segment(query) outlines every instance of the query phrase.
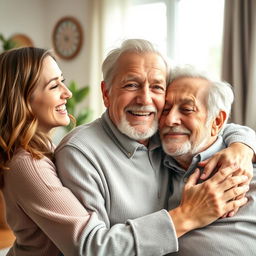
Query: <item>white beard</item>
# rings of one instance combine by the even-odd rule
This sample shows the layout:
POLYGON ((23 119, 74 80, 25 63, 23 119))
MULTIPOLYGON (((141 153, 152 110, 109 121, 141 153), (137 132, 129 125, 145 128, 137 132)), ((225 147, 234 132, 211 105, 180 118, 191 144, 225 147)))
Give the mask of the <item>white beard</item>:
POLYGON ((131 126, 124 116, 123 115, 120 122, 117 126, 120 131, 128 137, 137 141, 139 140, 143 140, 147 139, 151 137, 157 132, 158 128, 158 123, 157 116, 155 113, 156 118, 154 119, 152 124, 150 128, 149 128, 145 131, 138 131, 135 127, 131 126))
MULTIPOLYGON (((207 133, 203 134, 202 133, 201 139, 197 144, 193 145, 191 143, 189 140, 183 143, 179 148, 169 147, 168 146, 169 143, 171 143, 175 144, 175 141, 171 139, 168 141, 167 142, 163 140, 162 143, 163 148, 166 154, 167 154, 174 157, 186 155, 187 157, 188 155, 192 156, 202 151, 202 150, 206 145, 210 138, 209 137, 207 133)), ((174 129, 177 133, 178 131, 183 132, 187 132, 189 135, 190 133, 191 132, 186 129, 182 128, 174 127, 174 129)), ((206 130, 208 129, 206 126, 206 130)))

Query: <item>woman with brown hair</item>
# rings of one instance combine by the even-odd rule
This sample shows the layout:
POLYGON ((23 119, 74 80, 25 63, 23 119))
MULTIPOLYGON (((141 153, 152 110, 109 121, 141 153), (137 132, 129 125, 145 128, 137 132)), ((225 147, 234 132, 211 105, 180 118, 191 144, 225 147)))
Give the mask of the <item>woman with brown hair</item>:
POLYGON ((70 244, 76 244, 81 230, 86 224, 90 216, 84 208, 67 188, 63 187, 56 174, 55 166, 52 161, 54 148, 49 135, 53 127, 68 125, 70 121, 65 105, 67 101, 72 95, 65 85, 63 75, 50 51, 38 48, 26 47, 5 52, 0 55, 0 183, 6 202, 7 221, 17 238, 8 255, 31 255, 35 256, 46 255, 59 255, 60 251, 54 244, 62 244, 65 251, 69 256, 70 244), (71 234, 67 237, 66 232, 71 234))

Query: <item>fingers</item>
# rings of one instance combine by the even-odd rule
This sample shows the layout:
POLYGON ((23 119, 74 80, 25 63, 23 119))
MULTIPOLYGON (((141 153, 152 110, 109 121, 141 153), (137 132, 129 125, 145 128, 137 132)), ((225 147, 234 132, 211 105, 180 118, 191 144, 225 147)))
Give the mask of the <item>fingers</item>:
MULTIPOLYGON (((221 168, 213 177, 211 177, 208 181, 212 180, 211 181, 216 183, 219 184, 223 182, 223 181, 227 179, 226 178, 230 176, 236 171, 237 171, 237 167, 233 165, 225 168, 221 168)), ((244 177, 240 176, 243 181, 240 182, 244 182, 246 181, 244 177)), ((234 181, 236 181, 235 179, 234 181)), ((234 184, 236 184, 235 182, 234 184)))
MULTIPOLYGON (((236 198, 238 199, 242 199, 240 198, 245 197, 246 193, 244 193, 240 195, 236 198)), ((244 184, 244 183, 239 186, 243 185, 241 186, 247 185, 249 184, 244 184)))
POLYGON ((244 197, 243 198, 234 200, 227 203, 225 207, 226 212, 230 212, 235 210, 233 209, 237 209, 244 205, 248 202, 248 198, 244 197))
POLYGON ((253 154, 252 149, 247 146, 240 143, 232 143, 229 147, 215 154, 209 159, 203 162, 198 165, 204 167, 204 171, 200 177, 200 179, 204 180, 209 177, 211 173, 213 173, 214 170, 218 170, 220 168, 224 168, 231 165, 236 165, 239 167, 238 170, 239 174, 245 174, 248 176, 249 180, 252 178, 253 174, 252 158, 253 154))
MULTIPOLYGON (((236 208, 232 210, 232 211, 225 214, 220 218, 230 217, 234 216, 237 212, 239 209, 240 208, 236 208)), ((246 193, 242 193, 242 194, 238 196, 235 198, 233 199, 243 199, 241 198, 245 197, 246 193)), ((241 186, 245 185, 245 183, 244 183, 239 186, 241 186)))
POLYGON ((193 186, 194 185, 196 185, 200 175, 200 172, 198 168, 197 168, 193 174, 191 175, 190 176, 185 186, 187 187, 185 188, 189 188, 193 186))
POLYGON ((237 208, 233 210, 227 214, 227 217, 233 217, 235 215, 239 208, 237 208))
MULTIPOLYGON (((243 184, 248 180, 248 177, 246 175, 242 175, 240 176, 230 176, 223 181, 224 182, 219 182, 219 188, 223 190, 224 191, 226 191, 234 187, 239 185, 241 188, 242 184, 243 184)), ((248 184, 245 184, 245 185, 242 186, 248 186, 248 184)))
POLYGON ((209 161, 209 159, 202 161, 198 163, 198 166, 201 167, 205 167, 205 166, 209 161))
POLYGON ((200 177, 200 179, 204 180, 207 179, 214 170, 215 169, 219 159, 215 157, 211 157, 213 158, 200 162, 198 165, 201 167, 204 167, 204 170, 200 177))
POLYGON ((246 168, 241 168, 241 165, 233 175, 247 175, 248 177, 248 181, 249 183, 253 176, 253 166, 251 162, 250 164, 245 167, 246 168))
POLYGON ((234 200, 239 200, 245 198, 243 197, 237 197, 245 193, 249 190, 249 186, 248 185, 244 185, 242 186, 237 186, 230 189, 224 193, 224 195, 223 199, 228 202, 228 201, 232 200, 236 199, 234 200))

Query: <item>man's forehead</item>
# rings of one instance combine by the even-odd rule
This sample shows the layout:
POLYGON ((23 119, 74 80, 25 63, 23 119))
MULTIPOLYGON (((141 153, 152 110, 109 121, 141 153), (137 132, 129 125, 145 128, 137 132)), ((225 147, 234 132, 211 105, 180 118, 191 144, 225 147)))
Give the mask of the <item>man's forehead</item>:
POLYGON ((167 95, 170 95, 175 94, 178 96, 183 97, 186 95, 192 95, 197 96, 202 94, 206 95, 205 94, 209 92, 209 88, 210 84, 209 83, 206 79, 198 78, 180 78, 176 80, 175 80, 168 86, 167 95))
POLYGON ((133 65, 140 65, 147 66, 159 69, 160 68, 165 70, 166 71, 167 71, 167 67, 165 62, 163 58, 158 54, 153 52, 147 52, 141 53, 133 52, 127 51, 129 52, 125 52, 120 55, 117 61, 117 65, 119 66, 122 65, 126 66, 133 65))
POLYGON ((207 79, 199 77, 189 77, 183 76, 185 77, 179 77, 173 80, 170 84, 170 86, 174 85, 178 86, 179 85, 195 87, 201 86, 202 87, 209 87, 210 83, 207 79))
MULTIPOLYGON (((128 73, 123 74, 122 79, 123 82, 144 79, 144 75, 145 75, 144 73, 140 73, 134 72, 135 73, 130 72, 128 73)), ((155 73, 157 74, 148 74, 149 78, 150 79, 151 79, 156 82, 164 82, 165 84, 166 80, 166 77, 161 74, 155 73)))
POLYGON ((199 101, 193 94, 181 93, 183 92, 179 93, 178 94, 168 90, 167 92, 166 99, 166 105, 181 104, 179 105, 185 104, 192 105, 196 105, 200 102, 199 101))
POLYGON ((169 85, 167 90, 166 97, 166 104, 188 104, 197 105, 201 103, 202 104, 206 104, 206 102, 209 90, 209 86, 205 86, 209 83, 205 80, 198 83, 190 81, 189 83, 185 81, 179 81, 179 78, 175 84, 175 81, 169 85))

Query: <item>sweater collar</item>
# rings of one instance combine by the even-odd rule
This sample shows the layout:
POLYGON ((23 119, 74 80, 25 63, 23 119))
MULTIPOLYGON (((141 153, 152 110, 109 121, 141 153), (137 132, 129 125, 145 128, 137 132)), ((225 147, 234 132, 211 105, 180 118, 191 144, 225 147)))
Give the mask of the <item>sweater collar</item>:
POLYGON ((136 151, 139 150, 145 150, 143 151, 149 150, 153 150, 161 146, 160 143, 159 135, 157 134, 153 136, 150 138, 148 147, 147 147, 140 143, 130 138, 124 134, 120 132, 118 128, 116 126, 112 121, 109 116, 108 110, 106 110, 102 115, 103 127, 104 129, 115 142, 118 147, 124 152, 128 158, 132 158, 136 151))

